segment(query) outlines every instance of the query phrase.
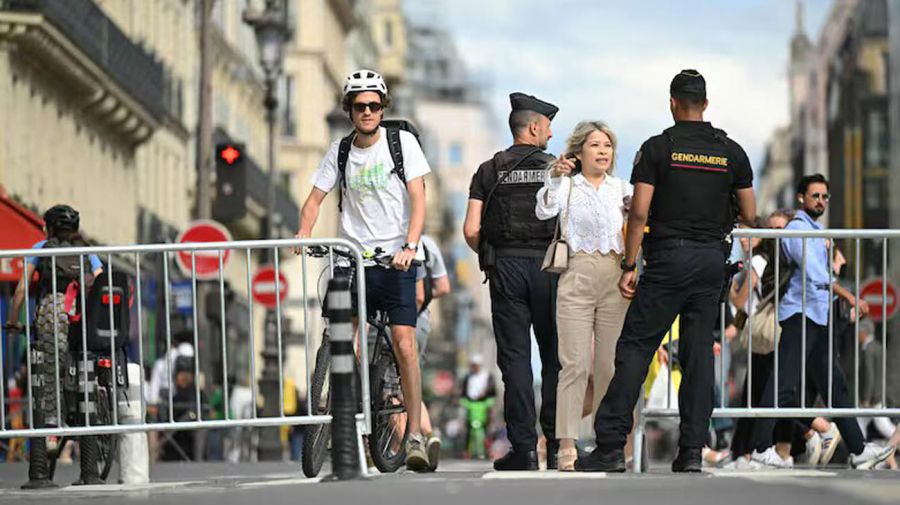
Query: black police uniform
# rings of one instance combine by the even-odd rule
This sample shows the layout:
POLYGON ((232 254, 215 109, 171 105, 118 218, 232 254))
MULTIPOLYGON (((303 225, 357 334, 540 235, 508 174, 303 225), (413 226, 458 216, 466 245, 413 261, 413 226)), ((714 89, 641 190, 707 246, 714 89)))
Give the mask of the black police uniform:
MULTIPOLYGON (((504 383, 504 415, 507 425, 509 439, 516 454, 534 451, 537 443, 536 414, 533 386, 530 327, 533 326, 542 362, 542 382, 540 422, 544 434, 549 441, 555 440, 555 415, 557 382, 559 370, 555 308, 558 275, 541 272, 542 258, 553 236, 555 221, 539 221, 535 214, 536 194, 543 184, 547 166, 554 158, 535 146, 527 145, 514 145, 482 164, 472 178, 469 198, 486 202, 481 229, 482 239, 492 246, 495 258, 493 266, 486 270, 489 277, 493 328, 497 344, 498 362, 504 383)), ((536 111, 552 119, 557 109, 553 106, 523 94, 512 94, 511 99, 513 109, 523 108, 536 111)))
POLYGON ((752 171, 746 155, 741 147, 707 122, 677 122, 674 126, 644 143, 636 158, 631 182, 654 185, 649 218, 649 234, 645 236, 643 247, 646 264, 627 314, 616 351, 615 373, 595 418, 598 449, 605 452, 623 449, 633 421, 632 413, 654 352, 677 316, 681 316, 679 361, 683 376, 679 394, 681 449, 699 449, 706 445, 714 395, 713 331, 718 312, 720 292, 724 281, 726 255, 723 240, 733 224, 732 195, 736 190, 752 187, 752 171))

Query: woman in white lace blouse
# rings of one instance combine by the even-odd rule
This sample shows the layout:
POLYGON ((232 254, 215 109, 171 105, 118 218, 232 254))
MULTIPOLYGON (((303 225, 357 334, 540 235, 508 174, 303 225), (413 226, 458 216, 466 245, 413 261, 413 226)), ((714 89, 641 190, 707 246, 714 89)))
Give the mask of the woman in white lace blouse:
POLYGON ((629 302, 621 296, 617 288, 624 245, 623 229, 626 211, 633 189, 630 183, 612 175, 615 160, 616 136, 605 123, 594 121, 586 121, 578 124, 568 139, 564 155, 548 169, 544 187, 537 193, 536 216, 544 220, 560 216, 560 232, 568 244, 570 254, 568 269, 560 276, 557 299, 558 349, 561 368, 557 390, 556 435, 561 440, 558 458, 560 471, 573 471, 576 457, 575 441, 578 437, 586 388, 593 361, 593 395, 591 412, 595 411, 606 391, 614 371, 615 346, 620 334, 629 302))

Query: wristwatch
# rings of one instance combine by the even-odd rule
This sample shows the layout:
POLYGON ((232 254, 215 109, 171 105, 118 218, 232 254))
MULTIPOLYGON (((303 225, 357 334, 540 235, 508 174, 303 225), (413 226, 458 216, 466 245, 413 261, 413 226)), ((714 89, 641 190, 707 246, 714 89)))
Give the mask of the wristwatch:
POLYGON ((418 244, 414 242, 408 242, 403 245, 402 248, 406 250, 417 251, 418 249, 418 244))
POLYGON ((621 261, 620 266, 623 272, 631 272, 635 271, 637 267, 636 263, 634 264, 627 264, 626 259, 623 257, 621 261))

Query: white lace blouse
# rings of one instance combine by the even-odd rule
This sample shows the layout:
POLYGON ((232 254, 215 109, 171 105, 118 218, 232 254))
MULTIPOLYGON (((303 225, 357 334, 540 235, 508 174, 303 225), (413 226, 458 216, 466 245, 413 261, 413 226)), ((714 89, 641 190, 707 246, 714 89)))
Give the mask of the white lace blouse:
POLYGON ((579 252, 608 254, 610 250, 623 255, 625 247, 622 230, 625 220, 623 197, 633 195, 633 185, 618 177, 607 175, 599 188, 595 188, 581 173, 571 177, 550 177, 550 169, 545 176, 545 185, 537 192, 536 216, 543 221, 561 214, 563 230, 571 254, 579 252), (573 191, 570 202, 569 191, 573 191))

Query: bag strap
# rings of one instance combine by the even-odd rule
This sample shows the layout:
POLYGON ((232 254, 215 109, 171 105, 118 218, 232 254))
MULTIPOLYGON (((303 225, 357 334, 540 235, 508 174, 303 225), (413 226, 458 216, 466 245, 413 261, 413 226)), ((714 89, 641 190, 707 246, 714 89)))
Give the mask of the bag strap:
POLYGON ((568 226, 570 205, 572 194, 574 190, 574 181, 572 177, 568 177, 569 185, 569 189, 566 201, 565 214, 560 216, 556 226, 557 234, 556 239, 567 243, 565 236, 568 226), (559 224, 561 220, 563 224, 559 224))
POLYGON ((346 187, 346 168, 352 144, 356 136, 354 131, 341 139, 337 155, 337 166, 339 178, 338 208, 340 213, 343 211, 343 194, 346 187))
POLYGON ((505 181, 508 176, 526 160, 535 154, 543 151, 534 145, 529 152, 512 165, 509 169, 505 169, 503 174, 498 177, 498 180, 491 189, 482 208, 481 214, 482 222, 487 211, 489 205, 495 192, 501 184, 505 181))
POLYGON ((406 182, 404 162, 400 133, 400 129, 396 128, 390 127, 386 129, 389 150, 394 166, 392 172, 397 174, 404 186, 406 182))

